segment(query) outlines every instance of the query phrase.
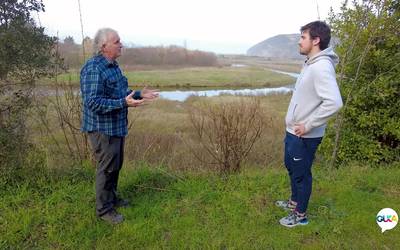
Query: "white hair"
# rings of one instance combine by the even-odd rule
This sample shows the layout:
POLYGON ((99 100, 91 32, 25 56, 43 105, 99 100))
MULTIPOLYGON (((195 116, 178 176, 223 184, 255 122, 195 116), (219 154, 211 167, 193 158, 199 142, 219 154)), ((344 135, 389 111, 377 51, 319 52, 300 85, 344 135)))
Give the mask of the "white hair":
POLYGON ((107 41, 111 33, 112 34, 119 34, 114 29, 108 28, 102 28, 98 30, 95 35, 93 45, 93 49, 94 55, 98 55, 102 54, 102 48, 104 44, 106 44, 107 41))

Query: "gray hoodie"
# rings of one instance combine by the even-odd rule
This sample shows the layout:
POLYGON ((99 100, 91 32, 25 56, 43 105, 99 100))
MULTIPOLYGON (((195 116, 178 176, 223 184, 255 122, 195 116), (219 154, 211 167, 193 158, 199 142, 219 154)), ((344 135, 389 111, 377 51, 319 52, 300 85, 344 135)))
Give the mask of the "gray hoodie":
POLYGON ((334 52, 330 46, 307 60, 296 82, 295 87, 288 109, 286 117, 286 129, 289 133, 294 134, 294 125, 297 123, 304 123, 306 134, 302 137, 309 138, 323 137, 325 131, 327 120, 337 112, 343 105, 339 89, 336 80, 335 66, 338 62, 338 57, 334 52))

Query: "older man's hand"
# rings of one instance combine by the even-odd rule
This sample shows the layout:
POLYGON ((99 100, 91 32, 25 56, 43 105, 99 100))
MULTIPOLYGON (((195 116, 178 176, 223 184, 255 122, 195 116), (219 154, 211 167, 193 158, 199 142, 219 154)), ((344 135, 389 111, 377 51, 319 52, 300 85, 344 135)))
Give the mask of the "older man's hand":
POLYGON ((159 95, 159 90, 157 89, 149 89, 146 87, 145 86, 141 92, 141 98, 148 100, 152 100, 158 97, 159 95))
POLYGON ((145 100, 144 99, 140 100, 137 100, 133 99, 133 94, 134 96, 135 91, 132 91, 129 95, 125 97, 126 105, 129 107, 136 107, 142 105, 143 105, 145 100))

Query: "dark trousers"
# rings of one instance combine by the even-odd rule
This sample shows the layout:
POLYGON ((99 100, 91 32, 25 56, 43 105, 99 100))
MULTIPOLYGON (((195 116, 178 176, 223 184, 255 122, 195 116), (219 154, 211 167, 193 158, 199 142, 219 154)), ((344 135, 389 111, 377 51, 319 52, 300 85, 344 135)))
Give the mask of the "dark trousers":
POLYGON ((316 138, 303 138, 286 132, 285 143, 285 155, 284 157, 285 165, 289 173, 291 185, 291 200, 297 202, 296 211, 302 213, 306 212, 312 189, 312 174, 311 169, 315 154, 318 147, 322 140, 322 137, 316 138))
POLYGON ((96 160, 98 164, 96 172, 96 213, 99 217, 112 209, 117 200, 117 189, 119 173, 123 163, 124 151, 124 144, 125 138, 123 137, 109 136, 99 132, 89 132, 89 140, 95 155, 96 160))

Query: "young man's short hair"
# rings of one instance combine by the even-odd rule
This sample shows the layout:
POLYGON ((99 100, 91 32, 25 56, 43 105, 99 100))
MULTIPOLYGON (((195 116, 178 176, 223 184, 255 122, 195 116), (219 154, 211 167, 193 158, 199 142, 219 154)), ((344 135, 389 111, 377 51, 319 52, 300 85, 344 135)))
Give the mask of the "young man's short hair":
POLYGON ((326 49, 329 45, 331 37, 331 30, 329 26, 324 22, 320 21, 316 21, 309 23, 301 27, 300 32, 308 31, 312 40, 318 37, 320 38, 319 48, 322 50, 326 49))

